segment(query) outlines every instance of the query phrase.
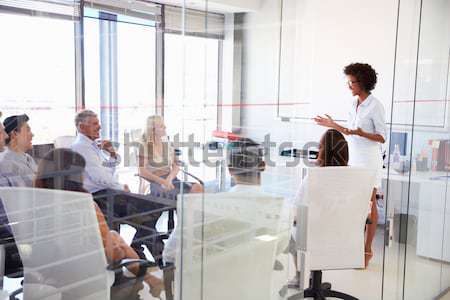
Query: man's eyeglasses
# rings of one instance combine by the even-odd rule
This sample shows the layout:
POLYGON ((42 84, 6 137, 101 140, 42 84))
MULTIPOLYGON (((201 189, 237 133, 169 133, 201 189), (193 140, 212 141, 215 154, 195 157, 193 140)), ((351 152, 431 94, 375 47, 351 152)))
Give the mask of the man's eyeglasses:
POLYGON ((347 80, 347 84, 351 86, 351 85, 355 85, 353 84, 360 82, 357 80, 353 81, 349 80, 348 82, 347 80))

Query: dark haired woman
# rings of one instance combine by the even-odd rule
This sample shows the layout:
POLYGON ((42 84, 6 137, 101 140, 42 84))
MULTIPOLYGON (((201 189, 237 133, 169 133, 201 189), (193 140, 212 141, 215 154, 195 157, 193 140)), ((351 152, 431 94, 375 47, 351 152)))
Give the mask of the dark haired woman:
MULTIPOLYGON (((52 189, 79 192, 87 192, 83 187, 83 174, 86 164, 84 158, 79 154, 69 149, 61 148, 50 151, 40 162, 35 180, 34 186, 38 188, 52 189)), ((106 257, 110 262, 121 260, 126 258, 133 259, 140 259, 137 254, 122 238, 118 233, 109 229, 103 214, 95 202, 93 202, 95 208, 106 257)), ((158 298, 163 288, 163 282, 158 278, 148 272, 145 276, 144 280, 149 286, 151 295, 158 298)), ((131 265, 129 269, 132 273, 137 274, 140 268, 131 265)))
POLYGON ((377 179, 375 183, 371 199, 371 210, 370 217, 371 223, 367 227, 367 233, 365 245, 365 262, 366 268, 373 255, 372 248, 372 242, 376 231, 378 216, 376 205, 376 191, 381 187, 381 175, 383 162, 381 148, 381 144, 385 143, 386 132, 385 117, 385 111, 382 103, 376 98, 371 93, 377 82, 377 72, 368 64, 354 63, 344 67, 344 73, 346 76, 349 89, 356 98, 353 102, 349 113, 347 127, 344 127, 338 124, 329 116, 324 117, 318 116, 314 119, 319 125, 335 129, 349 136, 347 140, 349 144, 349 165, 354 166, 359 166, 378 170, 377 179))
MULTIPOLYGON (((347 166, 349 158, 348 144, 342 133, 334 129, 328 129, 322 136, 319 143, 319 151, 317 161, 317 167, 326 167, 347 166)), ((292 255, 296 271, 295 277, 288 282, 288 288, 299 288, 299 281, 300 279, 297 264, 297 251, 295 237, 295 233, 293 233, 291 237, 287 251, 292 255)), ((303 202, 304 195, 305 191, 304 190, 305 183, 308 179, 307 175, 303 180, 302 184, 298 190, 295 199, 295 203, 299 203, 303 202)), ((294 231, 296 230, 294 226, 294 231)))

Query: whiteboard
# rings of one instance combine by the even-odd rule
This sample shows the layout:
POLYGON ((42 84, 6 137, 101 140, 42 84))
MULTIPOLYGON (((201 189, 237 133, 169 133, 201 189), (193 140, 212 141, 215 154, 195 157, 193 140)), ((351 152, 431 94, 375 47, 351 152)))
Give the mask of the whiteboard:
POLYGON ((373 92, 374 96, 384 103, 386 111, 390 111, 390 104, 392 97, 393 75, 395 52, 397 1, 387 0, 372 1, 368 0, 347 0, 343 1, 327 0, 283 0, 280 58, 279 106, 279 116, 292 118, 309 119, 320 114, 329 113, 334 119, 346 120, 351 103, 353 99, 347 85, 343 70, 346 65, 355 62, 370 63, 379 75, 378 84, 373 92))
POLYGON ((449 78, 450 19, 449 0, 428 1, 422 2, 417 0, 402 2, 387 0, 347 0, 343 1, 323 0, 283 0, 280 51, 279 95, 278 116, 309 120, 315 116, 327 113, 338 120, 346 120, 352 97, 348 89, 343 71, 343 67, 353 62, 363 62, 371 64, 378 74, 378 83, 373 93, 384 105, 386 113, 386 122, 390 122, 392 108, 392 124, 425 126, 442 128, 448 126, 449 78))

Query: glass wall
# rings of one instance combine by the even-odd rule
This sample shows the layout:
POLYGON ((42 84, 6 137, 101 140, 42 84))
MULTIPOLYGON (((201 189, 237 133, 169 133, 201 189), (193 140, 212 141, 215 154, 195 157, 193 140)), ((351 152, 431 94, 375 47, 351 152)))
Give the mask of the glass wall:
MULTIPOLYGON (((101 139, 113 141, 121 157, 120 163, 96 148, 97 169, 92 167, 92 157, 84 156, 89 167, 77 166, 77 193, 37 189, 0 189, 6 213, 0 216, 1 225, 11 225, 13 229, 1 232, 17 238, 18 254, 27 267, 15 274, 24 279, 25 297, 42 286, 59 299, 78 299, 87 294, 89 299, 105 299, 124 294, 123 299, 156 299, 161 293, 166 300, 277 299, 300 299, 312 296, 311 284, 334 297, 336 290, 360 299, 441 299, 450 291, 450 213, 449 180, 450 162, 449 103, 450 59, 450 0, 372 1, 347 0, 346 7, 334 0, 219 1, 180 1, 179 6, 141 1, 86 0, 0 1, 0 100, 3 119, 13 114, 28 113, 36 145, 52 143, 56 137, 76 135, 73 119, 76 112, 86 108, 98 113, 101 125, 101 139), (371 92, 386 114, 378 126, 386 127, 385 141, 376 143, 381 183, 369 214, 373 172, 355 167, 344 153, 356 133, 348 119, 357 111, 354 83, 343 72, 345 66, 356 62, 369 63, 377 73, 376 86, 371 92), (86 182, 100 175, 114 178, 113 198, 104 203, 85 192, 86 182), (105 282, 107 272, 122 258, 140 259, 140 264, 150 266, 142 279, 132 266, 126 270, 120 266, 114 285, 105 282), (328 141, 324 134, 329 129, 317 124, 316 116, 330 117, 338 130, 328 141), (40 11, 37 2, 71 7, 71 13, 54 10, 40 11), (132 272, 138 275, 131 288, 127 283, 132 272), (100 284, 90 287, 90 273, 100 284), (89 256, 89 264, 72 263, 89 256), (368 247, 369 231, 374 233, 373 241, 368 247), (333 163, 327 162, 325 155, 335 156, 333 163), (47 255, 56 248, 58 258, 47 255), (120 203, 111 204, 117 194, 120 203)), ((9 292, 21 287, 21 279, 5 278, 3 289, 9 292)), ((91 191, 93 195, 113 184, 91 191)), ((0 154, 0 171, 5 163, 0 154)), ((60 168, 64 160, 52 165, 60 168)))
POLYGON ((448 250, 449 222, 448 207, 448 147, 449 133, 448 124, 449 35, 449 1, 412 1, 399 3, 399 17, 393 98, 391 144, 391 151, 387 185, 387 214, 390 227, 390 234, 386 248, 383 297, 387 299, 437 299, 448 292, 450 285, 448 274, 448 250), (395 153, 396 148, 402 149, 400 159, 395 153))

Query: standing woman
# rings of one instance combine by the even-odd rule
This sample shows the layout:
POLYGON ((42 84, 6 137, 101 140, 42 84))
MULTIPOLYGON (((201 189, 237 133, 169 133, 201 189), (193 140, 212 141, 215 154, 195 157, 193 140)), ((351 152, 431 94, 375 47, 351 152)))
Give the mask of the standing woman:
POLYGON ((381 144, 385 143, 386 132, 385 115, 385 111, 382 103, 376 98, 371 93, 377 82, 377 72, 368 64, 358 63, 354 63, 344 67, 344 73, 346 76, 349 89, 356 98, 353 102, 349 113, 347 127, 344 127, 338 124, 328 115, 325 117, 318 116, 314 119, 318 125, 333 128, 347 135, 348 135, 349 153, 349 166, 359 166, 377 170, 377 177, 371 198, 371 206, 370 219, 371 223, 367 225, 365 248, 365 262, 366 268, 373 255, 372 248, 372 242, 376 232, 378 216, 376 204, 376 192, 381 186, 382 170, 383 162, 381 148, 381 144))

